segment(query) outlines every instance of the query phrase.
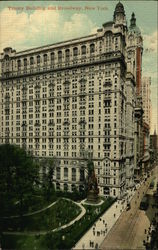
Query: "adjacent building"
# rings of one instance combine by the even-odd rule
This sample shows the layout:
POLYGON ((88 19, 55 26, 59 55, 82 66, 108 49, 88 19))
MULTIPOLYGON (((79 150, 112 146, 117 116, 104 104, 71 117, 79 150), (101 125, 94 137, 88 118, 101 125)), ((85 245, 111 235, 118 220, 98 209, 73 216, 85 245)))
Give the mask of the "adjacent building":
POLYGON ((144 110, 143 117, 143 128, 144 146, 144 156, 142 161, 143 165, 142 164, 143 172, 147 172, 149 170, 150 166, 150 134, 151 116, 151 101, 150 97, 151 91, 150 92, 151 81, 151 77, 143 77, 142 80, 142 94, 143 112, 144 110))
POLYGON ((140 150, 138 141, 139 133, 139 124, 142 111, 138 103, 140 91, 141 71, 141 60, 143 47, 141 34, 139 29, 136 25, 136 19, 134 13, 132 14, 130 28, 127 27, 126 17, 123 5, 119 2, 116 6, 112 20, 103 24, 96 34, 71 40, 17 52, 9 47, 4 49, 0 61, 0 72, 1 76, 0 87, 0 143, 13 143, 23 147, 37 157, 54 157, 58 159, 54 175, 54 182, 57 189, 62 189, 71 191, 76 187, 81 191, 84 187, 84 182, 87 172, 85 158, 91 158, 94 163, 100 194, 107 196, 122 197, 126 194, 126 190, 134 186, 134 173, 138 160, 136 152, 140 150), (137 117, 139 122, 134 122, 137 117))
POLYGON ((141 87, 142 95, 143 111, 144 111, 143 115, 143 119, 146 124, 148 124, 148 125, 150 129, 151 123, 151 97, 150 99, 151 93, 150 87, 151 85, 151 77, 143 77, 142 80, 142 89, 141 87))
MULTIPOLYGON (((135 90, 135 97, 134 102, 135 100, 134 113, 134 120, 133 118, 134 123, 134 177, 135 181, 139 181, 142 174, 142 161, 144 153, 143 134, 143 106, 141 88, 142 90, 142 64, 143 44, 143 40, 140 29, 139 28, 136 24, 136 20, 135 15, 136 14, 132 13, 130 24, 128 32, 128 38, 127 59, 127 64, 130 69, 133 73, 136 85, 135 90)), ((130 120, 128 128, 133 124, 130 120)))

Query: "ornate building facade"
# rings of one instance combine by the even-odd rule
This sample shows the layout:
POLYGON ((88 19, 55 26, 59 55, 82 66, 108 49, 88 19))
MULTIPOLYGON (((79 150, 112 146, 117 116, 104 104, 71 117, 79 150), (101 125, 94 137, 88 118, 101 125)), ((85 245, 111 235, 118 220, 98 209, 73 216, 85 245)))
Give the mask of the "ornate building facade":
POLYGON ((151 92, 150 88, 151 84, 151 77, 143 77, 142 80, 142 94, 143 112, 144 110, 143 117, 143 126, 144 144, 144 149, 143 166, 143 171, 146 172, 149 170, 150 166, 150 134, 151 116, 151 101, 150 96, 151 92))
POLYGON ((136 32, 134 15, 131 20, 132 25, 128 29, 123 5, 119 2, 116 6, 112 21, 103 24, 102 28, 98 29, 96 34, 67 41, 18 52, 9 47, 4 49, 0 61, 1 78, 0 87, 0 143, 13 143, 23 147, 37 157, 56 157, 58 161, 55 171, 54 178, 56 189, 62 189, 71 191, 76 187, 81 191, 84 187, 83 183, 86 175, 86 157, 93 158, 100 194, 107 196, 122 197, 126 194, 126 189, 134 186, 135 150, 135 124, 136 98, 136 81, 139 76, 137 66, 138 54, 142 49, 142 39, 136 32))
POLYGON ((151 92, 150 88, 151 84, 151 77, 143 77, 142 80, 142 95, 143 109, 144 113, 143 115, 143 119, 146 124, 148 124, 149 128, 150 128, 151 122, 151 92))

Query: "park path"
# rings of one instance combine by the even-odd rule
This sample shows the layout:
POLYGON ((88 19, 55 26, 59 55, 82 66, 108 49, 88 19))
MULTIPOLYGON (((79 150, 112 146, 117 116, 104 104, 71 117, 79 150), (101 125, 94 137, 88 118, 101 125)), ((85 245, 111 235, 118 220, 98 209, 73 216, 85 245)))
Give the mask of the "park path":
POLYGON ((82 204, 75 202, 73 202, 81 208, 81 212, 75 219, 64 225, 53 230, 51 231, 54 232, 55 232, 70 226, 75 223, 75 222, 79 220, 85 215, 86 211, 86 210, 82 205, 82 204))
MULTIPOLYGON (((44 208, 33 212, 28 213, 21 215, 24 217, 29 216, 40 213, 48 209, 54 205, 55 205, 57 201, 56 201, 52 203, 51 204, 44 208)), ((11 216, 1 217, 4 219, 8 219, 17 218, 21 217, 18 215, 13 215, 15 216, 11 216)))
MULTIPOLYGON (((78 216, 68 223, 52 230, 51 231, 51 232, 55 232, 70 226, 74 224, 75 222, 79 220, 85 215, 86 211, 86 210, 82 205, 81 203, 78 203, 71 200, 67 198, 65 198, 63 199, 71 201, 81 208, 81 212, 78 216)), ((27 231, 23 232, 17 232, 13 231, 15 232, 2 232, 7 235, 7 234, 10 235, 44 235, 48 233, 48 231, 35 231, 31 232, 27 231)), ((58 201, 56 201, 54 202, 45 208, 42 209, 32 213, 30 213, 24 216, 34 215, 33 214, 39 213, 46 210, 47 209, 48 209, 56 203, 58 201)), ((13 218, 13 217, 7 217, 9 218, 13 218)), ((17 217, 14 217, 14 219, 15 218, 17 217)))

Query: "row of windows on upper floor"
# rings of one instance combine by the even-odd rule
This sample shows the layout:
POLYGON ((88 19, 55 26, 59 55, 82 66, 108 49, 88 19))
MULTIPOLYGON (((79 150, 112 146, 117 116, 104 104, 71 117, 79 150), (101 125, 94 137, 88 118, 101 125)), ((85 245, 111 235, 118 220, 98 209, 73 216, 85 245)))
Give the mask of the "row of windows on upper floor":
MULTIPOLYGON (((57 52, 58 60, 61 61, 64 54, 61 50, 57 52)), ((73 55, 74 57, 79 55, 79 51, 77 47, 74 47, 73 50, 73 55)), ((85 55, 86 53, 86 48, 87 48, 84 44, 81 48, 81 55, 85 55)), ((70 57, 70 49, 66 49, 65 51, 65 55, 66 59, 69 59, 70 57)), ((36 59, 37 64, 41 63, 42 61, 42 56, 38 55, 37 54, 36 59)), ((94 53, 95 51, 95 46, 94 44, 90 44, 90 53, 94 53)), ((29 61, 30 65, 33 65, 35 62, 35 57, 30 57, 29 61)), ((52 52, 50 55, 51 62, 52 61, 56 60, 55 59, 55 52, 52 52)), ((43 57, 43 62, 47 62, 48 60, 48 54, 44 54, 43 57)), ((27 66, 28 62, 28 59, 26 58, 23 59, 24 66, 27 66)), ((17 62, 18 67, 21 67, 21 61, 20 58, 17 62)))

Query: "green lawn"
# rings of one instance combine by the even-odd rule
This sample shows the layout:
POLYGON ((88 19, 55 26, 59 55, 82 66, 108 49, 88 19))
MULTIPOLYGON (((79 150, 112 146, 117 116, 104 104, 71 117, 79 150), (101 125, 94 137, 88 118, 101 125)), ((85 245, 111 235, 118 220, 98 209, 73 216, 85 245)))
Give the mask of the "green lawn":
POLYGON ((62 225, 66 224, 76 217, 76 216, 80 214, 81 210, 79 206, 77 206, 74 202, 60 198, 53 206, 46 210, 39 213, 33 215, 27 216, 21 218, 3 219, 3 231, 36 231, 48 231, 56 228, 62 225))

